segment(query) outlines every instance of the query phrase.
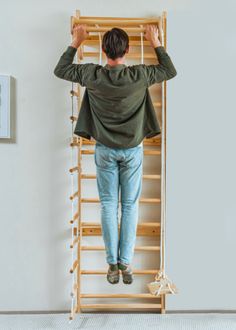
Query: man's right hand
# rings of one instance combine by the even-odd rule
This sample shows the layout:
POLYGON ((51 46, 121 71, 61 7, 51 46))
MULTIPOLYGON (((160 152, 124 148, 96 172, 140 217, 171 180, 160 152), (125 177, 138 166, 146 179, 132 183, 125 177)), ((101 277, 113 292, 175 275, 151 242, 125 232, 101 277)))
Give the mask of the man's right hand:
POLYGON ((159 35, 158 26, 156 25, 151 24, 147 24, 146 27, 145 31, 145 35, 144 35, 147 40, 150 41, 151 46, 153 46, 155 48, 162 45, 161 44, 161 43, 158 37, 159 37, 159 35))
POLYGON ((75 24, 72 30, 73 40, 71 44, 74 48, 78 48, 83 41, 87 38, 89 37, 89 33, 86 30, 86 24, 75 24))

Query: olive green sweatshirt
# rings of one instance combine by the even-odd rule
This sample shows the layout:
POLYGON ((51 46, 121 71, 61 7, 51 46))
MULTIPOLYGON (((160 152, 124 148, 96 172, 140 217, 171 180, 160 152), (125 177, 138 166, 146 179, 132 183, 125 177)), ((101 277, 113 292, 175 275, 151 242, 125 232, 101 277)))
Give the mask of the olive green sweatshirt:
POLYGON ((163 46, 159 46, 154 49, 156 55, 159 63, 150 65, 141 64, 131 65, 119 64, 115 66, 94 64, 95 63, 73 64, 73 60, 76 53, 77 49, 69 45, 66 50, 62 55, 54 70, 54 74, 58 77, 73 82, 78 83, 85 88, 79 113, 77 122, 74 130, 74 134, 89 139, 92 137, 97 141, 109 147, 116 148, 128 148, 140 145, 144 138, 151 138, 161 133, 161 131, 152 102, 148 88, 155 83, 160 83, 176 76, 177 72, 172 62, 170 57, 163 46))

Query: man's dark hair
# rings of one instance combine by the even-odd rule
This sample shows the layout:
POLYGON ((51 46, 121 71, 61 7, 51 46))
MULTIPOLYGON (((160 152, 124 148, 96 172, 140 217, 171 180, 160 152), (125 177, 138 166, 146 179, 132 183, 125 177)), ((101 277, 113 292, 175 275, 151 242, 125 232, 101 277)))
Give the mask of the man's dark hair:
POLYGON ((106 31, 103 37, 102 42, 102 48, 105 53, 106 53, 107 57, 112 59, 114 60, 119 57, 123 57, 126 51, 126 50, 129 46, 129 39, 128 35, 123 29, 117 28, 113 28, 110 30, 106 31))

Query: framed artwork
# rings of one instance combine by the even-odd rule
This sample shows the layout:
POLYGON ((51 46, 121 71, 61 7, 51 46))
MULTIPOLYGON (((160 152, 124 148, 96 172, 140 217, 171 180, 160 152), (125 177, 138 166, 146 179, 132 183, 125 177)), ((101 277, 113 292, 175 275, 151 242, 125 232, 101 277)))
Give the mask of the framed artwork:
POLYGON ((10 103, 11 105, 10 98, 10 88, 11 76, 5 75, 0 75, 0 138, 11 138, 10 129, 10 103))

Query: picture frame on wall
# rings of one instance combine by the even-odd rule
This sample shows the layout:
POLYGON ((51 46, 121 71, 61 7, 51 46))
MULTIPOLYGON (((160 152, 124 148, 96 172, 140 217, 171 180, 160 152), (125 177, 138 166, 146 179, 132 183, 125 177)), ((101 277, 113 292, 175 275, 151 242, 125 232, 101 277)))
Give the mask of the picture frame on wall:
POLYGON ((11 76, 9 75, 1 75, 0 73, 0 138, 4 138, 7 139, 11 138, 10 120, 11 116, 10 117, 11 111, 11 96, 10 94, 11 88, 10 89, 11 84, 11 76))

